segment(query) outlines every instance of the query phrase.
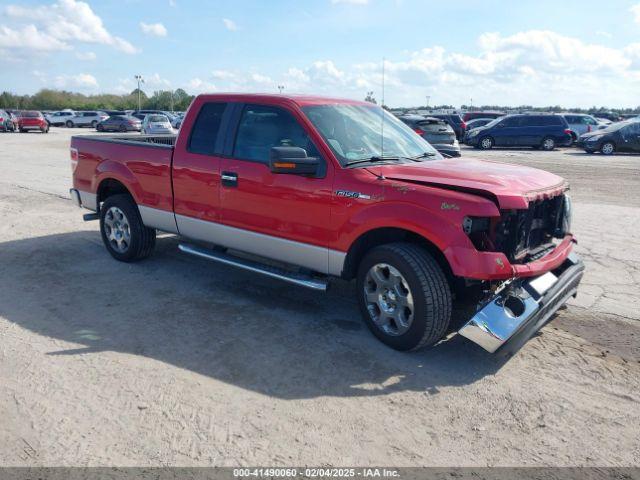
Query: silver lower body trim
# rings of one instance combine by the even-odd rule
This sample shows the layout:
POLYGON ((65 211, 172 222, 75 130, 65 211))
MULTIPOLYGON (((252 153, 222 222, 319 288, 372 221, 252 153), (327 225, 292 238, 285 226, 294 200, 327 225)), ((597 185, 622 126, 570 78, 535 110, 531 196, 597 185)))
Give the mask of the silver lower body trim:
POLYGON ((171 212, 141 205, 137 205, 143 222, 145 226, 163 231, 178 234, 178 229, 176 223, 175 215, 171 212))
POLYGON ((272 236, 180 215, 175 215, 176 222, 179 234, 185 237, 216 244, 222 246, 309 269, 316 272, 337 276, 341 275, 346 253, 272 236))

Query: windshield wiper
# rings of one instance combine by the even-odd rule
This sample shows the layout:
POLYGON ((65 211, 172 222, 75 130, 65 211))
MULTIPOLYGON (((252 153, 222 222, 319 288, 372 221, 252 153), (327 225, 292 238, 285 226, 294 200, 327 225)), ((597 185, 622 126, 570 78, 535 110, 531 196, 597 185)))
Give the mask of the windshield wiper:
POLYGON ((393 156, 373 156, 367 159, 361 159, 346 163, 345 166, 350 166, 358 164, 367 163, 374 163, 388 161, 396 161, 407 160, 415 162, 420 162, 421 157, 422 158, 435 156, 435 153, 427 152, 412 157, 391 155, 393 156))
POLYGON ((369 158, 356 160, 346 163, 345 166, 350 166, 358 164, 367 163, 374 163, 388 161, 399 161, 405 157, 391 156, 373 156, 369 158))

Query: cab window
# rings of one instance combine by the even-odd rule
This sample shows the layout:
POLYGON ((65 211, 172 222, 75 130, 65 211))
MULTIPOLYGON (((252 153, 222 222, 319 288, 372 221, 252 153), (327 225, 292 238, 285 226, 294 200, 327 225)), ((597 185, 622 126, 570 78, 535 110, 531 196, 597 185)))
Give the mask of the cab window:
POLYGON ((238 126, 233 154, 235 158, 265 163, 269 162, 271 148, 278 146, 287 146, 303 148, 309 157, 318 157, 319 153, 303 128, 290 113, 280 108, 260 105, 247 105, 244 109, 238 126))

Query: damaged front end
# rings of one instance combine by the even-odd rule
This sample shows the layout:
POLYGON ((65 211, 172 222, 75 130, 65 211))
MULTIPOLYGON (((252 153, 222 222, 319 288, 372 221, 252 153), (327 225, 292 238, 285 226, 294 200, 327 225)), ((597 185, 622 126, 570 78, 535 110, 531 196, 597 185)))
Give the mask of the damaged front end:
POLYGON ((497 351, 510 352, 516 351, 536 332, 550 320, 557 310, 565 304, 570 297, 575 296, 584 271, 584 264, 574 252, 566 254, 574 240, 570 234, 572 211, 570 197, 565 193, 558 195, 530 200, 527 209, 502 211, 500 218, 491 221, 475 218, 465 222, 463 228, 478 250, 501 252, 506 256, 513 270, 512 278, 501 283, 480 303, 477 313, 458 332, 492 353, 497 351))
POLYGON ((556 269, 534 278, 515 279, 504 282, 481 306, 475 315, 457 332, 479 345, 489 352, 513 353, 550 320, 555 313, 572 297, 576 296, 578 287, 584 272, 584 264, 577 254, 571 253, 562 265, 556 269))

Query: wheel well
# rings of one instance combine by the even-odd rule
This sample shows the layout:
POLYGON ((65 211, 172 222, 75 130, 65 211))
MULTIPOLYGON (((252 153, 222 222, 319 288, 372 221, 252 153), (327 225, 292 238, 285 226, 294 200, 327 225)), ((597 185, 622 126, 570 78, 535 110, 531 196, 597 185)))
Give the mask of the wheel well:
POLYGON ((346 257, 342 277, 349 280, 355 278, 360 262, 366 253, 373 248, 384 244, 396 242, 407 242, 419 245, 427 250, 439 264, 450 283, 453 281, 453 275, 450 266, 443 253, 431 242, 425 238, 413 232, 398 228, 380 228, 369 231, 362 235, 353 243, 348 252, 346 257))
POLYGON ((104 179, 100 184, 98 188, 97 197, 97 204, 98 206, 103 202, 109 197, 113 195, 120 194, 127 194, 131 196, 130 192, 122 183, 117 180, 113 179, 104 179))

